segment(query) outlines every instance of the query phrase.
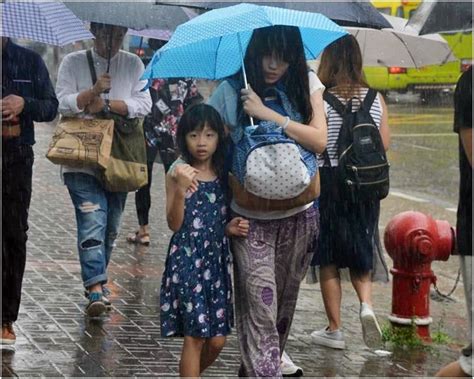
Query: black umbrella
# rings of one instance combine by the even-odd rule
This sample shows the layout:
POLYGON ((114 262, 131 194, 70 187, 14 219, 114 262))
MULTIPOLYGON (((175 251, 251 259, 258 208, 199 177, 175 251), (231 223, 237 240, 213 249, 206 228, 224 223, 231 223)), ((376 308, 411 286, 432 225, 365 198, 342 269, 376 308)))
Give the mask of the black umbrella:
MULTIPOLYGON (((248 1, 254 4, 272 6, 303 11, 320 13, 331 19, 340 25, 346 26, 367 27, 379 29, 384 28, 392 28, 390 24, 370 2, 353 0, 355 1, 309 1, 305 2, 293 1, 248 1)), ((242 3, 240 2, 208 2, 175 0, 156 0, 157 4, 177 5, 201 9, 213 9, 225 7, 242 3)))
POLYGON ((155 2, 110 2, 94 1, 96 2, 84 1, 79 2, 73 1, 65 1, 66 6, 79 18, 85 21, 101 23, 131 28, 136 30, 151 29, 161 29, 174 31, 177 26, 187 21, 196 14, 188 8, 176 6, 168 6, 156 5, 155 2))
POLYGON ((443 32, 449 32, 468 31, 472 30, 472 5, 471 1, 466 2, 456 1, 432 1, 424 1, 413 14, 406 25, 412 27, 419 32, 419 35, 443 32))
MULTIPOLYGON (((79 18, 85 21, 100 23, 131 28, 136 30, 151 29, 162 29, 171 31, 175 30, 177 26, 189 20, 197 15, 196 12, 188 8, 177 6, 169 6, 157 5, 153 2, 105 2, 97 1, 93 2, 87 1, 78 2, 72 1, 64 1, 65 5, 79 18)), ((110 65, 110 52, 112 35, 110 33, 108 46, 109 48, 107 72, 109 71, 110 65)))

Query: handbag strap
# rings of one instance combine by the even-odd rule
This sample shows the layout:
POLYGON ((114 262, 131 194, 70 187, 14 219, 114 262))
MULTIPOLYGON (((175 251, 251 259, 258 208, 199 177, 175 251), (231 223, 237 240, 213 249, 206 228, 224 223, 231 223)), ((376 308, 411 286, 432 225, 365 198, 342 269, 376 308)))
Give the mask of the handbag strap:
POLYGON ((92 82, 93 86, 96 82, 97 80, 97 77, 93 61, 92 52, 92 50, 90 49, 86 51, 86 54, 88 62, 90 73, 92 78, 92 82))

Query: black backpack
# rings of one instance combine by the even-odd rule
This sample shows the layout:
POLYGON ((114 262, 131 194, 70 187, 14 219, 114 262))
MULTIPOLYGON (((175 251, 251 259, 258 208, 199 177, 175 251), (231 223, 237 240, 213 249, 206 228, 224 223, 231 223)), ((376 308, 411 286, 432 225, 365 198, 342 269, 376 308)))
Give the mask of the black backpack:
MULTIPOLYGON (((326 102, 333 107, 343 120, 337 142, 338 166, 335 170, 340 190, 340 196, 345 200, 352 202, 362 202, 380 200, 386 197, 389 191, 389 167, 380 133, 370 113, 371 107, 378 93, 370 88, 358 111, 352 112, 352 99, 344 106, 336 97, 325 90, 323 97, 326 102)), ((329 162, 329 154, 325 151, 325 160, 329 162)))

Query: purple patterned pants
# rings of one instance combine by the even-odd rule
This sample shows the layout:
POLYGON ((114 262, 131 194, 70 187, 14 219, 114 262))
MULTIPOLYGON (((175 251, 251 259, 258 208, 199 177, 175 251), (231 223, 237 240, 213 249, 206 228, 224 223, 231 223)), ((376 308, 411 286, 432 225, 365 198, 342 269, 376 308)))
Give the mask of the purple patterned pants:
POLYGON ((280 364, 280 357, 286 342, 295 310, 300 284, 306 273, 312 257, 310 245, 319 229, 319 211, 312 207, 294 216, 278 220, 251 220, 248 238, 235 238, 231 241, 234 260, 234 278, 237 330, 242 362, 239 376, 265 377, 281 377, 280 364))

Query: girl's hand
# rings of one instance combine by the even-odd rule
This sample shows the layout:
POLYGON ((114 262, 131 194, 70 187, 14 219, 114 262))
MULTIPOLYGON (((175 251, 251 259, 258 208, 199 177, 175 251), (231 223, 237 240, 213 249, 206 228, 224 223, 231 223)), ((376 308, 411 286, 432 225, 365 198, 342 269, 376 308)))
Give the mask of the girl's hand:
POLYGON ((255 117, 261 120, 266 120, 266 112, 268 109, 263 103, 259 96, 254 92, 250 85, 248 89, 241 89, 241 100, 243 104, 243 108, 247 115, 252 116, 250 117, 255 117))
POLYGON ((241 217, 235 217, 227 224, 226 229, 226 233, 228 236, 245 237, 248 235, 249 227, 249 222, 248 220, 241 217))
POLYGON ((187 164, 178 164, 176 166, 171 174, 172 178, 175 180, 179 188, 185 192, 188 190, 193 193, 197 191, 199 185, 196 177, 199 172, 200 171, 187 164))

